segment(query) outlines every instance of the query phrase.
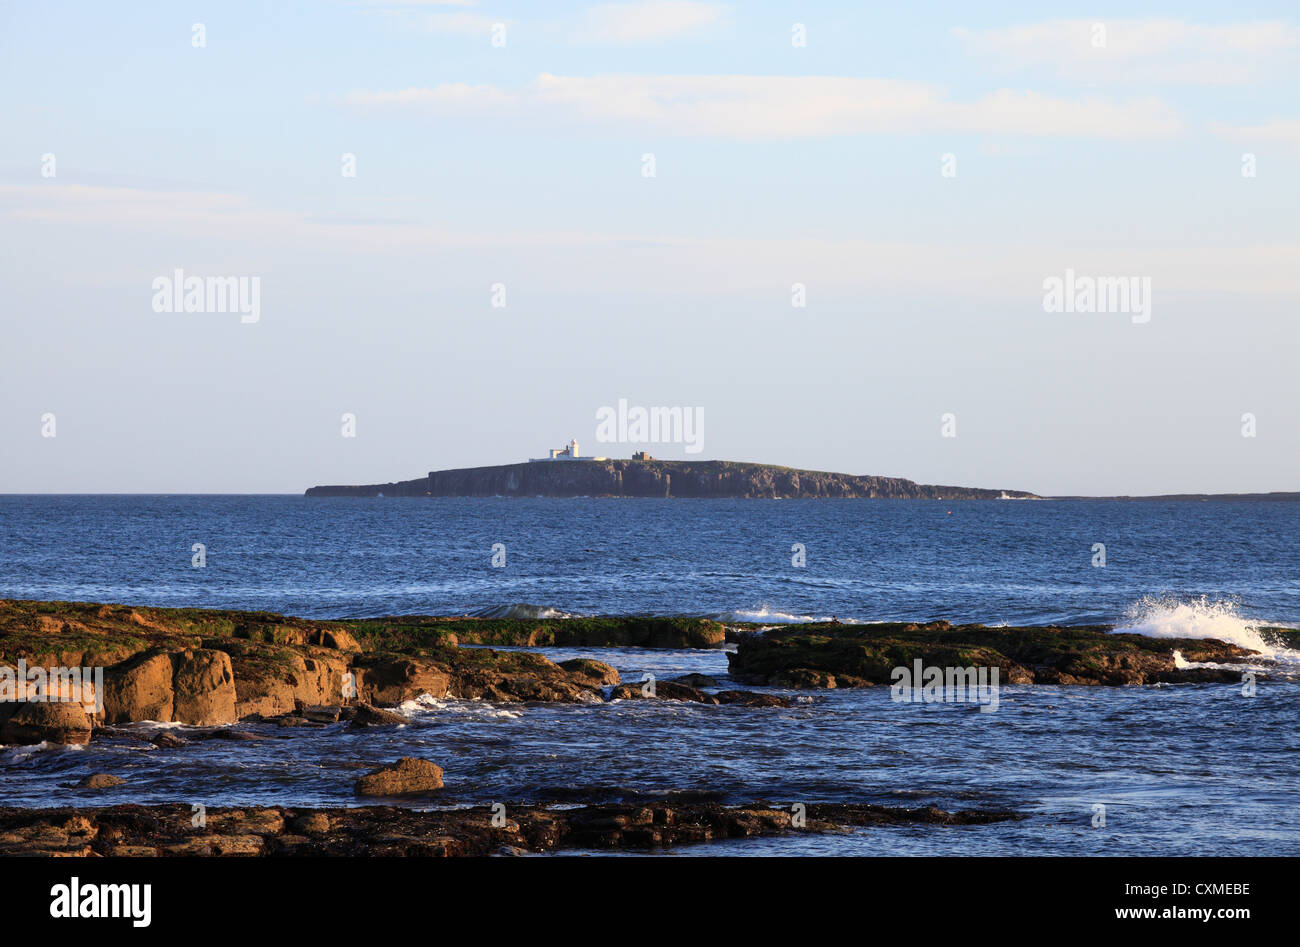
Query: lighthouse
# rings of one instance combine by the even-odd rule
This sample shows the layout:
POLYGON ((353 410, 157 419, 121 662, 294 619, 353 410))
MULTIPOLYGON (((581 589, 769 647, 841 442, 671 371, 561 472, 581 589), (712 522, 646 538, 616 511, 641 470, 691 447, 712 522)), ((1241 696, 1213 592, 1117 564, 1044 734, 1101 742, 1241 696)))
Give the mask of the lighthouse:
MULTIPOLYGON (((579 444, 573 437, 564 448, 548 450, 549 456, 545 458, 532 458, 532 462, 543 461, 567 461, 579 459, 579 444)), ((603 461, 609 459, 604 457, 590 457, 581 459, 596 461, 603 461)))

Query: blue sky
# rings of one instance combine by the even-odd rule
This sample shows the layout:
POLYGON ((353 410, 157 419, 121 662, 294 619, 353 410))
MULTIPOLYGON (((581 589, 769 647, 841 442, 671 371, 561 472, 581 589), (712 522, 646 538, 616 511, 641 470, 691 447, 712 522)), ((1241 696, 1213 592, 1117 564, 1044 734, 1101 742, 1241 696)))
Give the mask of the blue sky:
POLYGON ((1300 446, 1297 304, 1300 299, 1300 24, 1293 4, 972 4, 357 3, 0 4, 0 316, 6 366, 0 382, 0 492, 296 492, 312 484, 400 480, 439 468, 520 461, 576 436, 586 453, 686 457, 681 444, 596 444, 596 410, 619 402, 701 408, 704 456, 1051 493, 1295 490, 1300 446), (255 325, 231 313, 155 313, 151 281, 180 267, 188 274, 259 278, 262 304, 255 325), (1152 280, 1151 320, 1136 324, 1126 313, 1046 313, 1042 281, 1065 272, 1152 280), (341 437, 341 414, 356 415, 356 438, 341 437), (791 306, 791 284, 806 285, 807 307, 791 306), (57 436, 41 437, 44 414, 56 415, 57 436), (506 307, 491 306, 492 285, 505 285, 506 307), (957 437, 940 436, 946 413, 955 415, 957 437), (341 174, 343 154, 355 155, 356 177, 341 174))

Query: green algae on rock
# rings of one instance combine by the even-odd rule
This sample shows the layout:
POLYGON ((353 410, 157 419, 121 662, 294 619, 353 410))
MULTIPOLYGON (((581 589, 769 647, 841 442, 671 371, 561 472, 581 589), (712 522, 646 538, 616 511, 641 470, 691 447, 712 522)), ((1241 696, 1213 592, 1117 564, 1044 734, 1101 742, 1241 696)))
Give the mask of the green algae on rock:
POLYGON ((728 655, 732 676, 741 681, 796 688, 858 687, 892 683, 894 668, 910 667, 918 660, 928 667, 997 667, 1003 684, 1058 684, 1115 685, 1238 680, 1241 673, 1230 669, 1176 667, 1175 650, 1188 662, 1240 663, 1254 652, 1216 640, 1159 638, 1113 633, 1108 626, 1052 627, 989 627, 981 625, 950 626, 945 620, 926 624, 892 623, 857 625, 826 623, 799 625, 739 636, 736 652, 728 655))

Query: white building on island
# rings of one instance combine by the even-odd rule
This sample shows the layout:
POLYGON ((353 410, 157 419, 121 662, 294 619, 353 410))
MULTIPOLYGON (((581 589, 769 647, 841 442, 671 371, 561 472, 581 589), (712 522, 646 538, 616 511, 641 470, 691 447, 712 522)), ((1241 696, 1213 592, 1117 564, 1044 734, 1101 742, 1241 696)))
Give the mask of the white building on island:
POLYGON ((604 457, 579 457, 577 439, 572 439, 565 447, 560 449, 551 449, 547 458, 530 458, 530 462, 566 461, 573 460, 602 461, 609 459, 604 457))

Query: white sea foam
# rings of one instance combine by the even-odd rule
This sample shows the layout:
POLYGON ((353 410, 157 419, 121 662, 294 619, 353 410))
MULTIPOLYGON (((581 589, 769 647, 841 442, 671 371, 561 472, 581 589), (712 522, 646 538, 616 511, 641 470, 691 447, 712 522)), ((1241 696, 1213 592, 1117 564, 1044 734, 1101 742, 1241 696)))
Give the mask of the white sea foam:
POLYGON ((487 606, 472 613, 474 617, 496 619, 534 620, 554 618, 562 618, 579 617, 572 613, 566 612, 554 607, 524 603, 487 606))
POLYGON ((413 699, 409 699, 399 704, 398 711, 410 718, 444 712, 465 713, 479 716, 510 719, 521 716, 520 712, 497 707, 490 702, 476 699, 437 698, 426 692, 413 699))
MULTIPOLYGON (((1130 607, 1123 621, 1113 632, 1137 634, 1158 638, 1215 639, 1257 652, 1266 659, 1279 663, 1300 664, 1300 652, 1265 640, 1257 626, 1240 616, 1234 603, 1223 601, 1211 601, 1204 597, 1183 601, 1175 599, 1148 597, 1130 607)), ((1176 661, 1184 660, 1181 654, 1176 654, 1176 661)))
POLYGON ((721 622, 737 622, 758 623, 771 625, 828 622, 835 618, 843 624, 868 624, 866 620, 834 616, 817 616, 806 614, 800 615, 773 609, 764 604, 748 609, 740 609, 713 614, 708 617, 721 622))

